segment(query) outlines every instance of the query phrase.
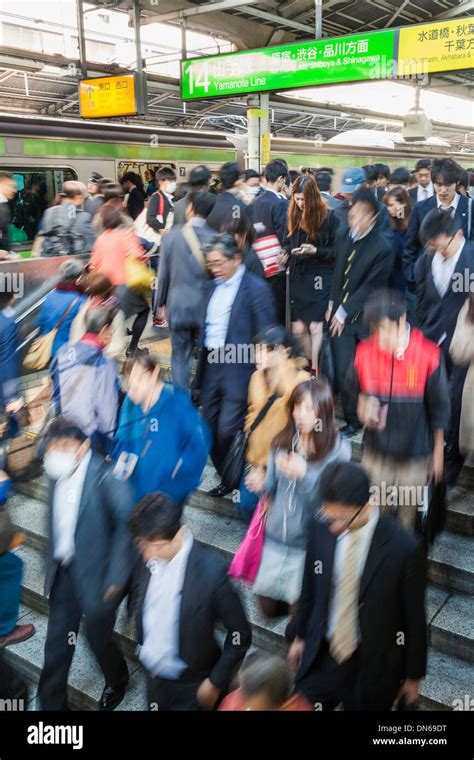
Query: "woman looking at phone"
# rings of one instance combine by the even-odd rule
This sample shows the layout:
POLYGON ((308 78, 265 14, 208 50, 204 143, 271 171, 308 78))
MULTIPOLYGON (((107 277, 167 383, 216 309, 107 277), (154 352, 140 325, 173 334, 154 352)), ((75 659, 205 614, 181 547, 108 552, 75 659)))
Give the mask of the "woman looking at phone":
POLYGON ((317 376, 319 356, 322 344, 324 315, 330 295, 335 256, 335 242, 339 221, 323 200, 313 176, 304 175, 297 178, 292 185, 292 193, 288 211, 288 234, 284 247, 289 254, 289 277, 291 320, 291 327, 311 365, 313 375, 317 376))

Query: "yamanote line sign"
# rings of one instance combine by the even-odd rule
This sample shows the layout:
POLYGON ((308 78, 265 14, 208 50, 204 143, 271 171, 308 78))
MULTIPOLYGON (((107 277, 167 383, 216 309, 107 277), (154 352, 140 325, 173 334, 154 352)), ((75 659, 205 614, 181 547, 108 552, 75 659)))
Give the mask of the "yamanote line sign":
POLYGON ((472 68, 474 56, 474 18, 464 18, 396 29, 382 30, 363 34, 294 43, 267 48, 188 60, 181 63, 181 92, 183 100, 246 94, 254 92, 279 91, 322 85, 405 76, 419 76, 436 71, 472 68))

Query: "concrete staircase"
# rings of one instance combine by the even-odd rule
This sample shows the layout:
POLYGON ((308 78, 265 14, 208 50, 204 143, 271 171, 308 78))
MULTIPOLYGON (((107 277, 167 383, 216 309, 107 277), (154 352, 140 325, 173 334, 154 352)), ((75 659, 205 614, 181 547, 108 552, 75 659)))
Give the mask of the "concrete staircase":
MULTIPOLYGON (((474 685, 474 468, 465 467, 458 485, 450 492, 446 532, 439 537, 429 556, 428 567, 430 583, 427 594, 430 646, 427 676, 423 683, 420 710, 451 710, 455 699, 464 701, 465 695, 471 695, 474 685)), ((37 632, 30 640, 6 649, 6 657, 32 684, 29 709, 36 709, 35 688, 41 672, 49 602, 43 595, 44 559, 46 544, 46 489, 44 479, 18 484, 9 504, 13 522, 26 533, 26 543, 16 551, 25 562, 20 622, 34 622, 37 632)), ((239 518, 231 498, 215 499, 209 497, 206 492, 218 482, 212 466, 207 466, 199 488, 191 497, 185 511, 185 520, 198 540, 230 561, 245 532, 245 526, 239 518)), ((69 701, 73 709, 95 710, 103 687, 102 676, 85 640, 80 631, 69 682, 69 701)), ((131 675, 129 690, 118 710, 146 710, 144 679, 136 657, 133 627, 126 619, 125 605, 120 608, 114 635, 128 661, 131 675)), ((253 630, 253 645, 285 656, 287 646, 284 637, 286 618, 269 621, 260 613, 250 589, 237 584, 253 630)), ((359 436, 353 440, 353 458, 360 459, 361 442, 359 436)), ((169 354, 167 350, 160 356, 165 374, 169 369, 169 354)))

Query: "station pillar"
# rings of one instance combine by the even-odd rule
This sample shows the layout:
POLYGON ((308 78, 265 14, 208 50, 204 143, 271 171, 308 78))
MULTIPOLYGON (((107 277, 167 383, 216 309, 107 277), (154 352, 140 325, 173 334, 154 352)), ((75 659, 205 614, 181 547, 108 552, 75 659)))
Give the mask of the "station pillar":
POLYGON ((248 141, 246 163, 246 168, 261 172, 270 159, 269 102, 269 94, 252 93, 247 96, 248 141))

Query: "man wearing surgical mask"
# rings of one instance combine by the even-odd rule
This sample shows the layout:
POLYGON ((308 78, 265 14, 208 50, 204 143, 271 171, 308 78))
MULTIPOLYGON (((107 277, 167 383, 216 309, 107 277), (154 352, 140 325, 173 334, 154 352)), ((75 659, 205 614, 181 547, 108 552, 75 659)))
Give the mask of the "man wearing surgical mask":
POLYGON ((110 469, 100 456, 91 451, 90 440, 77 426, 63 417, 57 417, 48 430, 45 443, 44 468, 50 482, 47 523, 50 537, 49 541, 44 594, 51 597, 43 668, 39 682, 38 695, 43 710, 66 710, 68 674, 81 618, 85 616, 85 635, 104 675, 105 686, 98 705, 101 710, 113 710, 123 698, 128 681, 128 670, 125 660, 112 639, 117 609, 125 593, 136 557, 127 529, 127 519, 133 507, 133 498, 128 484, 115 479, 110 469))
POLYGON ((420 681, 426 673, 427 631, 424 603, 425 585, 424 559, 420 544, 391 518, 380 516, 377 495, 370 487, 369 478, 360 464, 333 462, 324 469, 320 481, 320 494, 324 504, 311 526, 302 590, 295 621, 295 637, 288 654, 289 661, 296 673, 296 687, 317 709, 333 710, 342 702, 344 710, 390 710, 395 700, 412 706, 418 698, 420 681))
POLYGON ((170 167, 164 167, 156 172, 156 183, 158 190, 151 196, 147 210, 147 223, 152 229, 161 234, 172 226, 173 218, 174 200, 173 195, 176 190, 176 172, 170 167))
POLYGON ((12 485, 8 475, 0 469, 0 624, 0 649, 15 644, 25 641, 35 633, 35 627, 31 624, 17 624, 18 619, 23 569, 23 562, 20 556, 12 551, 24 542, 24 534, 17 531, 14 527, 9 516, 6 504, 12 485))
POLYGON ((254 200, 263 190, 261 186, 261 177, 255 170, 249 169, 243 173, 242 197, 243 201, 248 205, 252 203, 254 200))

